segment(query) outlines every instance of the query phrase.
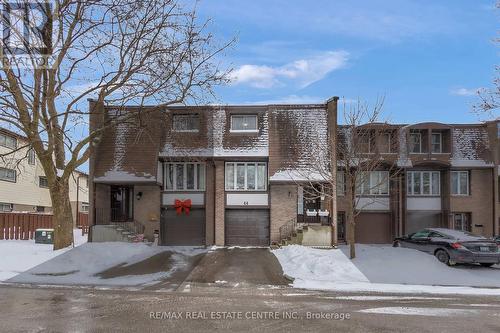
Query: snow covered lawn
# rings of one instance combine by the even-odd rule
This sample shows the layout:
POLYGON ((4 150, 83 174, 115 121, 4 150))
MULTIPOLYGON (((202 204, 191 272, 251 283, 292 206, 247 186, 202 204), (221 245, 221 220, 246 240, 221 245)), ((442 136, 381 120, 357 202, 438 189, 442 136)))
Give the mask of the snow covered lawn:
POLYGON ((345 254, 348 248, 336 249, 317 249, 295 245, 291 245, 272 251, 279 261, 285 275, 294 278, 293 286, 297 288, 357 292, 367 291, 374 292, 451 294, 490 295, 500 295, 500 289, 491 287, 500 287, 500 268, 496 267, 492 268, 448 267, 438 262, 434 257, 415 250, 381 246, 357 245, 357 258, 352 262, 345 254))
MULTIPOLYGON (((387 245, 372 245, 356 244, 356 258, 352 261, 357 268, 372 282, 381 283, 392 283, 459 286, 488 287, 500 287, 500 267, 496 265, 490 268, 483 267, 476 265, 458 265, 450 267, 441 263, 432 255, 412 249, 404 248, 397 248, 387 245)), ((341 246, 342 251, 346 256, 350 255, 348 246, 341 246)))
MULTIPOLYGON (((8 280, 16 275, 70 250, 73 247, 69 247, 61 250, 53 251, 53 245, 49 244, 35 244, 35 240, 0 240, 0 253, 1 257, 0 264, 0 281, 8 280)), ((87 235, 83 236, 82 237, 80 229, 75 229, 74 231, 75 243, 75 247, 87 242, 87 235)))
POLYGON ((84 285, 132 286, 150 284, 170 276, 173 272, 187 265, 189 257, 206 252, 206 249, 186 247, 167 247, 153 246, 141 243, 106 242, 104 243, 89 243, 73 249, 15 277, 7 282, 43 284, 84 285))

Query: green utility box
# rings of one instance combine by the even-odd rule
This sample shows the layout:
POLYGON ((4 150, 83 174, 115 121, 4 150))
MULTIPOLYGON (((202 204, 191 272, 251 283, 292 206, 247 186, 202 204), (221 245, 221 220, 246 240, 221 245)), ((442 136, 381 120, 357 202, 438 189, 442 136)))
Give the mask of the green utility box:
POLYGON ((44 244, 53 244, 53 237, 54 229, 36 229, 35 232, 35 243, 44 244))

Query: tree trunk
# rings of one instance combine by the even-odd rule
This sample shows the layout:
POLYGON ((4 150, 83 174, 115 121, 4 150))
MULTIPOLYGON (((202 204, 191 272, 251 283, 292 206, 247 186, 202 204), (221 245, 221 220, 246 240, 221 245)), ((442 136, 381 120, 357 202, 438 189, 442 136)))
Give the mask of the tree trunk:
POLYGON ((355 253, 355 205, 356 203, 354 181, 355 176, 349 175, 347 179, 347 191, 346 195, 349 199, 347 202, 346 216, 347 232, 347 243, 349 244, 350 252, 350 259, 354 259, 356 254, 355 253))
POLYGON ((70 202, 68 181, 63 181, 58 179, 55 185, 50 187, 50 194, 52 202, 53 216, 54 240, 54 250, 56 250, 70 246, 73 242, 73 221, 72 210, 70 202))

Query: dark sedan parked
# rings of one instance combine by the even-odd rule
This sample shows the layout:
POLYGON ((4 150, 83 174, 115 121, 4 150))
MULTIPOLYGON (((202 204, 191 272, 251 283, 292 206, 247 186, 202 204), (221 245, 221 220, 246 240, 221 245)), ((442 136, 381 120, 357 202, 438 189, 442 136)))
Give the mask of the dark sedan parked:
POLYGON ((458 263, 478 263, 483 266, 488 267, 500 263, 500 258, 499 245, 495 241, 481 236, 477 236, 470 233, 450 229, 440 228, 427 228, 409 235, 394 239, 393 247, 403 247, 417 249, 434 255, 441 262, 451 265, 458 263))

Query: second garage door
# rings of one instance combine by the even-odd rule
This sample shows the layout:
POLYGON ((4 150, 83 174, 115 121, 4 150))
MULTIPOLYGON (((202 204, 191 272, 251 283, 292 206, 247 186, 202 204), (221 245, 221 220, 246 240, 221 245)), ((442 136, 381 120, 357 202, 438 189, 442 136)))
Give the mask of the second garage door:
POLYGON ((388 213, 361 213, 356 217, 355 234, 356 242, 364 244, 377 244, 392 243, 391 220, 391 215, 388 213))
POLYGON ((227 246, 269 246, 269 210, 265 209, 227 209, 225 217, 225 241, 227 246))

